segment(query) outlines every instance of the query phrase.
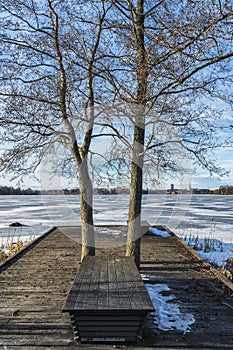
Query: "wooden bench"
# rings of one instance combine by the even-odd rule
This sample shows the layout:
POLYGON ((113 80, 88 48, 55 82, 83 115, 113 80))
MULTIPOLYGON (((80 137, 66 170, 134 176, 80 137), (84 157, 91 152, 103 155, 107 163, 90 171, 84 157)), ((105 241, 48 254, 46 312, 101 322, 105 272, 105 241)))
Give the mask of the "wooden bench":
POLYGON ((118 258, 86 257, 81 264, 74 281, 63 308, 63 312, 69 312, 73 325, 76 338, 82 341, 93 341, 91 342, 104 341, 136 341, 148 313, 155 310, 139 273, 133 259, 128 257, 118 258))

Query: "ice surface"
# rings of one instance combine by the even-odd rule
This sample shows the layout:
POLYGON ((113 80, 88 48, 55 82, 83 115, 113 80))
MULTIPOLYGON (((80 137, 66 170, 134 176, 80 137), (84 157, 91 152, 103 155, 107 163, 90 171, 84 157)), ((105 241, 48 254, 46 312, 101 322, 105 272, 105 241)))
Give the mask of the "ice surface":
MULTIPOLYGON (((195 195, 177 195, 173 196, 169 195, 143 195, 142 204, 142 219, 147 221, 152 225, 165 225, 180 237, 198 235, 199 239, 203 239, 211 234, 212 238, 223 242, 223 254, 212 252, 207 253, 203 255, 211 261, 226 261, 228 253, 232 255, 233 233, 232 234, 233 213, 233 196, 195 195)), ((6 237, 10 233, 18 234, 21 236, 37 236, 52 226, 80 225, 79 197, 75 195, 67 196, 63 195, 51 196, 0 196, 0 244, 1 242, 1 237, 6 237), (30 226, 14 232, 8 225, 14 222, 22 222, 20 223, 30 226), (28 230, 32 230, 32 232, 28 234, 28 230)), ((100 225, 126 225, 129 205, 129 195, 94 195, 94 223, 100 225)), ((117 231, 110 233, 117 236, 117 231)))

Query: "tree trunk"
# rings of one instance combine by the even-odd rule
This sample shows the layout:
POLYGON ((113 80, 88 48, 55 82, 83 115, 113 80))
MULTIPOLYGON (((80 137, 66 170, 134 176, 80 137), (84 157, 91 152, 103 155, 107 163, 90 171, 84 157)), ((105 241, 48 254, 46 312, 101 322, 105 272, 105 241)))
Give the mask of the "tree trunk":
POLYGON ((133 153, 131 167, 130 201, 128 220, 128 234, 126 252, 126 256, 134 256, 136 264, 139 268, 140 262, 140 248, 141 226, 141 209, 142 189, 143 169, 144 153, 145 131, 145 111, 147 91, 147 82, 148 74, 144 39, 145 33, 144 23, 145 19, 144 14, 144 0, 137 0, 135 12, 136 16, 135 28, 136 38, 137 64, 137 100, 138 110, 135 119, 134 132, 133 153))
MULTIPOLYGON (((132 160, 131 169, 130 199, 129 211, 128 218, 128 233, 126 251, 126 256, 134 256, 135 262, 139 268, 140 262, 140 248, 141 226, 141 210, 142 188, 143 169, 144 149, 144 141, 145 133, 144 122, 140 121, 140 125, 135 125, 134 130, 133 156, 132 160)), ((145 119, 141 116, 139 116, 140 119, 145 119)))
POLYGON ((91 180, 89 176, 87 161, 86 157, 80 165, 78 175, 79 175, 80 197, 80 207, 82 227, 82 248, 81 261, 86 255, 91 255, 91 256, 95 255, 95 242, 94 235, 93 212, 93 185, 91 180))

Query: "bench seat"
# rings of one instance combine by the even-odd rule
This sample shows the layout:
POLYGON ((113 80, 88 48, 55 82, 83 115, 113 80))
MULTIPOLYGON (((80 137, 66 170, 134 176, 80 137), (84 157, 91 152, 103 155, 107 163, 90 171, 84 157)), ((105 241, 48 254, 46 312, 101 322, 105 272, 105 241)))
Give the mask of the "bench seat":
POLYGON ((125 257, 114 258, 96 257, 85 257, 77 273, 74 281, 63 308, 63 312, 69 312, 74 327, 75 337, 82 341, 135 341, 137 338, 144 321, 148 313, 154 311, 153 305, 132 257, 125 257))

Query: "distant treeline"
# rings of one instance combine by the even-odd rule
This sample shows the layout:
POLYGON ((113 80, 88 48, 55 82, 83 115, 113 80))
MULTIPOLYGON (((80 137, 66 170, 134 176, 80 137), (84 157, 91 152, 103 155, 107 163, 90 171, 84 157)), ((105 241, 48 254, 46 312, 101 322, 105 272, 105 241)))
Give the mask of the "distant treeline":
POLYGON ((25 189, 21 189, 20 187, 17 188, 5 186, 0 186, 0 195, 35 195, 46 194, 50 195, 69 194, 78 194, 80 193, 79 189, 71 189, 53 190, 34 190, 30 188, 25 189))
POLYGON ((32 190, 31 188, 26 189, 22 189, 19 187, 17 188, 5 186, 0 186, 0 195, 36 195, 40 194, 40 191, 36 190, 32 190))
POLYGON ((229 186, 227 185, 225 186, 220 186, 219 189, 205 189, 207 188, 198 189, 196 188, 192 190, 192 193, 195 194, 206 194, 223 195, 233 195, 233 186, 229 186))
POLYGON ((214 189, 213 194, 226 195, 233 195, 233 186, 228 186, 228 185, 226 186, 219 186, 221 187, 217 190, 215 190, 214 189))
MULTIPOLYGON (((5 186, 0 186, 0 195, 38 195, 42 194, 51 195, 57 195, 61 194, 70 195, 79 195, 81 191, 77 188, 73 189, 51 190, 34 190, 30 188, 24 189, 5 186)), ((166 190, 143 190, 143 193, 156 194, 183 194, 192 192, 194 194, 204 194, 227 195, 233 195, 233 186, 220 186, 219 189, 215 189, 213 190, 205 188, 200 189, 196 188, 191 190, 186 190, 174 189, 174 191, 166 190)), ((104 188, 94 189, 94 194, 129 194, 129 188, 118 187, 116 188, 104 188)))

